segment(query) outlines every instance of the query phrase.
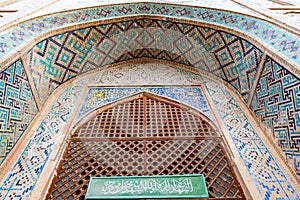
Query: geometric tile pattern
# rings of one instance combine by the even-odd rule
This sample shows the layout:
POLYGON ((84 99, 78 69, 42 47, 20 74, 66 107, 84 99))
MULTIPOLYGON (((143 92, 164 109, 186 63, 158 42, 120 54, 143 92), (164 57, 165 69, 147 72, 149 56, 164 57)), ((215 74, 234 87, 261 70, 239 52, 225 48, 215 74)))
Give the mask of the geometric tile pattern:
POLYGON ((214 120, 213 114, 211 112, 207 102, 202 93, 201 88, 197 87, 172 87, 126 87, 122 88, 106 87, 97 87, 89 88, 87 92, 86 96, 77 114, 75 122, 89 112, 97 108, 102 106, 113 102, 131 95, 136 94, 143 92, 148 92, 162 96, 164 96, 177 101, 185 104, 190 105, 200 111, 212 120, 214 120), (103 96, 100 98, 94 95, 98 92, 102 93, 103 96))
POLYGON ((295 190, 287 179, 283 172, 278 165, 251 123, 249 121, 236 101, 232 96, 225 88, 225 87, 211 80, 207 80, 206 87, 213 101, 215 107, 220 117, 227 129, 241 158, 244 160, 244 164, 252 178, 263 200, 276 199, 284 199, 288 200, 293 199, 300 199, 295 190))
POLYGON ((4 70, 0 72, 0 164, 1 164, 25 130, 37 112, 38 111, 28 80, 20 60, 18 60, 10 66, 4 70))
POLYGON ((80 92, 82 85, 74 85, 74 86, 66 89, 58 98, 51 108, 47 115, 41 120, 40 124, 30 139, 27 145, 7 177, 6 176, 0 186, 0 199, 29 199, 30 194, 40 175, 52 151, 56 141, 54 137, 60 134, 61 129, 66 123, 74 106, 75 100, 79 97, 76 95, 81 93, 80 92))
MULTIPOLYGON (((67 88, 60 94, 48 113, 41 121, 37 129, 33 131, 33 135, 11 171, 4 179, 2 183, 0 183, 0 198, 3 199, 9 198, 28 199, 51 154, 54 146, 57 141, 56 137, 62 133, 78 99, 83 91, 82 89, 86 83, 95 84, 99 81, 99 74, 92 74, 82 79, 75 80, 72 85, 67 88)), ((263 179, 261 182, 257 182, 258 188, 263 188, 261 194, 274 198, 275 192, 278 197, 283 197, 282 190, 275 187, 281 184, 282 188, 287 188, 284 192, 292 198, 297 199, 294 189, 293 189, 285 178, 284 174, 281 172, 281 177, 276 176, 280 183, 274 181, 273 185, 263 179), (267 191, 268 193, 263 193, 267 191)), ((274 160, 268 161, 269 157, 264 157, 268 162, 268 169, 271 168, 275 174, 280 173, 277 169, 277 165, 274 160)), ((263 177, 271 171, 266 171, 252 170, 250 174, 254 177, 263 177)), ((243 122, 248 121, 243 118, 238 118, 243 122)), ((251 130, 246 125, 244 131, 251 130)), ((221 97, 222 101, 226 100, 223 95, 221 97)), ((249 132, 254 135, 254 130, 249 132)), ((103 84, 105 84, 105 78, 100 80, 104 80, 103 84)), ((266 150, 264 155, 269 152, 266 150)), ((259 145, 263 145, 263 143, 258 143, 259 145)), ((215 97, 212 93, 211 97, 215 97)), ((261 148, 262 152, 265 149, 261 148)))
POLYGON ((209 70, 231 84, 241 95, 246 102, 248 101, 249 93, 252 87, 253 83, 259 64, 261 60, 262 54, 256 47, 248 42, 233 35, 223 32, 210 29, 202 29, 205 31, 202 31, 204 44, 207 50, 213 54, 215 59, 218 62, 219 69, 209 70))
POLYGON ((300 176, 300 79, 296 78, 293 74, 273 60, 269 58, 265 62, 263 71, 256 89, 254 97, 251 103, 251 109, 255 112, 256 116, 262 120, 269 128, 271 128, 276 142, 281 148, 285 154, 287 160, 289 164, 296 172, 300 176))
POLYGON ((149 58, 162 60, 166 60, 179 63, 192 67, 208 71, 222 78, 232 84, 241 94, 246 102, 252 86, 262 54, 255 46, 240 38, 225 32, 198 26, 169 21, 145 19, 139 19, 122 22, 105 24, 81 29, 68 32, 45 39, 36 45, 26 56, 27 63, 29 64, 34 82, 39 94, 42 104, 57 86, 77 75, 110 64, 130 60, 137 58, 149 58))
POLYGON ((97 74, 97 84, 116 85, 122 86, 137 85, 198 85, 202 82, 201 76, 190 71, 182 68, 171 67, 171 66, 165 64, 154 62, 155 63, 148 62, 150 63, 137 63, 122 65, 118 65, 118 67, 106 68, 100 71, 95 72, 92 74, 97 74))
POLYGON ((162 17, 172 17, 184 19, 191 19, 200 22, 208 23, 227 28, 231 28, 247 34, 249 36, 258 40, 267 47, 271 47, 287 57, 291 61, 300 65, 300 43, 299 36, 297 36, 287 32, 284 28, 279 27, 266 21, 253 17, 221 10, 214 10, 210 8, 206 8, 178 5, 173 5, 154 3, 127 3, 129 4, 109 5, 68 11, 55 14, 38 17, 24 22, 17 25, 0 34, 0 59, 4 59, 6 55, 14 51, 14 49, 31 41, 34 37, 42 34, 48 31, 54 30, 82 23, 91 22, 95 22, 100 20, 137 15, 154 15, 162 17))
MULTIPOLYGON (((85 79, 81 80, 64 90, 59 96, 48 113, 44 118, 35 132, 8 176, 5 179, 0 188, 0 198, 3 199, 9 198, 28 199, 44 167, 50 156, 56 141, 55 137, 60 133, 67 122, 74 107, 75 103, 79 97, 85 84, 87 83, 87 80, 98 80, 96 75, 93 79, 89 76, 85 79)), ((197 94, 193 93, 194 97, 199 99, 198 105, 205 109, 206 109, 207 105, 206 101, 202 98, 202 94, 200 88, 192 88, 197 94)), ((189 103, 189 99, 182 95, 191 94, 191 88, 183 89, 178 88, 175 92, 177 96, 186 99, 186 103, 189 103)), ((169 97, 163 92, 169 89, 157 89, 157 93, 169 97)), ((155 89, 151 90, 155 92, 155 89)))
MULTIPOLYGON (((154 22, 148 27, 149 22, 141 22, 143 20, 131 20, 127 22, 106 24, 69 32, 48 38, 35 46, 26 57, 31 69, 30 73, 38 90, 42 105, 57 86, 76 75, 107 64, 142 57, 168 60, 203 69, 212 72, 232 84, 241 94, 246 102, 262 53, 252 44, 236 36, 220 31, 208 28, 158 20, 149 20, 154 22), (156 34, 160 35, 162 45, 157 47, 156 34), (172 30, 170 34, 161 34, 160 30, 172 30), (134 29, 139 29, 138 34, 131 37, 134 29), (133 48, 129 48, 132 43, 128 41, 135 39, 133 48), (162 37, 173 34, 173 37, 162 37), (133 22, 140 21, 136 26, 133 22), (200 57, 203 61, 195 59, 200 57)), ((230 12, 185 6, 170 5, 150 3, 139 3, 91 8, 50 15, 26 21, 0 34, 0 58, 3 59, 17 48, 31 41, 34 37, 51 30, 86 22, 90 22, 105 18, 120 17, 142 14, 146 14, 191 19, 231 28, 238 30, 258 39, 265 45, 273 48, 296 64, 300 64, 300 43, 299 37, 295 36, 276 26, 260 20, 230 12)), ((299 84, 299 80, 284 68, 272 60, 267 60, 263 72, 264 76, 260 80, 251 106, 267 125, 273 128, 275 137, 285 153, 288 161, 296 170, 299 174, 299 84), (267 91, 274 91, 275 95, 267 91)), ((66 90, 65 96, 60 97, 50 113, 43 121, 16 164, 11 173, 0 188, 0 198, 10 197, 17 198, 28 197, 53 148, 54 143, 53 136, 59 133, 60 128, 67 120, 81 88, 66 90)), ((1 72, 0 87, 1 110, 0 126, 1 156, 5 156, 12 146, 11 141, 16 141, 25 129, 37 110, 26 76, 23 71, 20 61, 16 61, 14 64, 1 72), (7 86, 16 92, 19 87, 19 93, 11 93, 6 90, 7 86), (16 135, 8 139, 4 138, 12 132, 16 135), (8 108, 12 111, 9 115, 3 114, 8 108), (14 120, 15 115, 23 120, 14 120), (4 127, 12 129, 2 131, 4 127), (23 110, 31 110, 23 114, 23 110), (8 100, 4 97, 13 97, 8 100)), ((280 172, 270 157, 260 158, 269 152, 262 147, 246 155, 245 162, 258 187, 265 199, 273 198, 276 192, 278 197, 296 199, 294 191, 287 182, 284 175, 279 176, 280 172), (249 162, 249 156, 261 160, 266 159, 268 168, 275 172, 269 173, 253 167, 253 161, 249 162), (288 190, 286 196, 282 195, 280 185, 288 190), (266 178, 261 182, 262 176, 266 178), (266 181, 267 177, 271 182, 266 181)), ((225 117, 233 110, 240 112, 232 100, 226 112, 219 106, 221 115, 225 117)), ((252 134, 251 126, 247 124, 242 127, 252 134)), ((232 131, 231 134, 236 138, 242 136, 232 131)), ((232 119, 229 124, 240 120, 232 119)))

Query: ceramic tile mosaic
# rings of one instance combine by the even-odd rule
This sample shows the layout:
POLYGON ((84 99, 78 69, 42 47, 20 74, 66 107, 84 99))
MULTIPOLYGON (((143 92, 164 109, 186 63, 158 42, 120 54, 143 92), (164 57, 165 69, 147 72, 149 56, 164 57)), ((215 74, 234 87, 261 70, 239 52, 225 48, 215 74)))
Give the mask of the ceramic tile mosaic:
MULTIPOLYGON (((0 149, 1 155, 0 164, 25 130, 33 117, 37 112, 36 105, 32 95, 31 90, 24 71, 20 61, 18 61, 1 73, 1 88, 3 92, 1 96, 1 104, 0 106, 1 110, 0 149)), ((96 78, 94 83, 100 84, 104 83, 109 84, 116 84, 122 82, 122 84, 170 84, 199 84, 199 76, 186 70, 174 68, 166 65, 155 63, 148 63, 146 64, 136 64, 121 66, 117 68, 112 68, 108 70, 103 70, 94 75, 96 78), (155 70, 156 75, 153 77, 153 70, 155 70)))
POLYGON ((231 84, 239 91, 247 102, 262 54, 255 46, 236 36, 227 33, 212 29, 175 22, 167 21, 143 19, 115 23, 105 24, 68 32, 48 38, 37 44, 26 56, 31 70, 31 74, 33 78, 43 105, 47 98, 54 90, 58 86, 67 80, 81 73, 113 63, 131 60, 137 58, 148 58, 171 61, 210 72, 222 78, 231 84))
POLYGON ((0 186, 0 199, 28 199, 46 163, 50 156, 56 141, 54 136, 61 134, 62 129, 68 120, 74 106, 75 102, 78 97, 77 94, 80 94, 83 84, 78 83, 68 88, 63 92, 59 96, 47 115, 42 119, 38 128, 34 130, 34 134, 30 140, 9 174, 3 181, 0 186))
POLYGON ((266 146, 243 112, 243 111, 231 94, 221 85, 210 80, 207 80, 206 87, 213 101, 215 107, 218 113, 226 127, 239 153, 239 156, 243 159, 244 163, 256 186, 263 200, 276 199, 288 200, 295 199, 300 199, 296 192, 276 162, 266 146))
MULTIPOLYGON (((38 91, 39 99, 43 103, 55 89, 64 82, 77 75, 108 64, 143 57, 166 60, 205 70, 215 74, 232 84, 243 97, 247 101, 262 53, 252 44, 239 37, 215 29, 162 20, 139 19, 118 23, 109 23, 71 31, 47 38, 39 43, 25 56, 30 68, 30 74, 38 91)), ((277 50, 279 55, 283 55, 290 61, 300 65, 300 37, 288 33, 283 29, 258 19, 228 12, 201 8, 153 3, 129 4, 97 7, 50 15, 26 21, 0 34, 0 60, 3 61, 19 47, 33 41, 35 37, 44 33, 80 23, 93 22, 106 18, 121 17, 143 14, 174 17, 219 25, 241 31, 254 38, 266 46, 277 50)), ((251 106, 267 125, 273 128, 275 137, 286 154, 286 158, 291 166, 299 173, 300 166, 299 157, 299 111, 298 107, 299 87, 299 80, 276 62, 268 60, 266 64, 251 106), (277 94, 273 96, 268 90, 273 91, 277 94)), ((300 199, 256 133, 252 126, 247 120, 234 100, 229 98, 224 101, 228 95, 223 89, 211 88, 207 85, 228 128, 251 176, 264 199, 300 199), (261 169, 264 163, 267 170, 261 169)), ((73 84, 58 99, 40 125, 11 172, 0 186, 0 199, 10 198, 27 199, 34 187, 51 153, 55 143, 54 136, 60 134, 86 81, 73 84)), ((21 64, 19 60, 0 72, 0 152, 0 163, 7 154, 31 121, 37 110, 28 81, 21 64)), ((96 77, 90 83, 102 83, 121 82, 125 79, 134 82, 134 78, 126 78, 120 74, 107 70, 106 76, 96 77)), ((145 73, 141 73, 138 77, 148 77, 145 73)))
MULTIPOLYGON (((57 100, 53 105, 49 112, 41 122, 31 139, 11 171, 1 184, 0 189, 0 198, 4 199, 9 198, 28 199, 46 163, 50 156, 56 141, 54 136, 62 134, 62 130, 69 118, 75 103, 81 94, 85 82, 88 78, 92 82, 97 82, 98 78, 95 74, 94 77, 88 77, 85 79, 77 81, 58 96, 57 100)), ((213 89, 208 90, 213 99, 219 99, 215 104, 220 110, 221 118, 223 115, 226 124, 234 137, 238 148, 251 175, 255 179, 258 188, 264 199, 273 199, 274 196, 284 199, 299 199, 296 194, 293 188, 286 179, 285 175, 281 171, 250 124, 245 117, 240 115, 242 112, 232 98, 229 93, 223 93, 224 88, 219 92, 219 86, 212 83, 213 89), (239 123, 232 124, 232 120, 239 123), (265 166, 269 171, 264 170, 265 166), (256 166, 256 162, 260 164, 256 166), (259 152, 257 149, 259 146, 259 152), (266 164, 264 167, 262 164, 266 164)), ((211 87, 210 83, 207 87, 211 87)))
POLYGON ((83 116, 89 112, 97 108, 129 96, 135 94, 137 94, 144 91, 148 92, 169 98, 185 104, 195 108, 201 111, 205 115, 214 121, 214 116, 213 116, 200 88, 198 87, 169 87, 133 87, 115 88, 103 87, 89 88, 86 95, 85 99, 81 105, 81 106, 76 117, 76 120, 83 116), (96 94, 97 92, 102 94, 102 97, 97 97, 96 94))
POLYGON ((250 36, 259 40, 268 47, 272 47, 295 63, 300 64, 299 47, 299 37, 288 33, 284 29, 262 20, 248 16, 244 16, 236 13, 231 13, 225 11, 179 5, 173 5, 154 3, 133 3, 129 4, 112 5, 97 7, 78 10, 55 14, 33 19, 20 24, 16 27, 10 29, 0 35, 0 58, 5 58, 6 55, 14 51, 14 49, 28 42, 36 36, 51 30, 85 22, 89 22, 118 17, 133 16, 131 15, 143 14, 173 17, 196 20, 200 22, 208 22, 213 24, 235 29, 246 33, 250 36))
POLYGON ((266 62, 258 84, 256 90, 254 97, 251 104, 251 108, 255 113, 267 126, 273 130, 273 135, 277 143, 282 149, 290 166, 292 166, 300 178, 300 84, 300 80, 283 67, 271 59, 269 57, 266 62))
POLYGON ((240 38, 228 33, 224 32, 217 31, 212 29, 203 29, 203 41, 205 45, 207 50, 211 53, 217 62, 218 69, 213 69, 207 70, 222 78, 231 84, 241 95, 246 102, 248 101, 249 94, 252 88, 254 79, 260 62, 262 57, 262 53, 254 46, 248 42, 240 38), (223 73, 223 76, 218 74, 223 73))
MULTIPOLYGON (((54 136, 61 134, 63 128, 66 124, 74 107, 75 103, 83 91, 82 89, 87 81, 88 80, 92 83, 96 84, 99 80, 99 74, 93 74, 83 79, 75 81, 72 85, 60 94, 47 115, 43 119, 21 155, 8 176, 3 181, 0 186, 0 198, 3 199, 9 198, 28 199, 46 163, 50 156, 56 141, 54 136)), ((171 94, 175 98, 184 100, 188 104, 193 103, 193 106, 198 107, 207 113, 211 113, 208 109, 207 104, 199 88, 175 88, 175 90, 172 88, 150 88, 151 92, 166 96, 171 94), (195 100, 188 97, 193 94, 195 100)), ((117 88, 114 90, 123 90, 117 88)))
POLYGON ((182 68, 177 68, 169 66, 164 64, 158 63, 154 63, 148 62, 150 63, 143 63, 120 65, 117 67, 110 68, 101 70, 102 71, 97 72, 98 79, 96 84, 104 84, 124 86, 125 85, 198 85, 202 83, 202 79, 201 76, 190 71, 182 68))
POLYGON ((190 95, 181 95, 186 92, 180 93, 180 86, 173 86, 174 90, 176 87, 179 91, 171 90, 169 85, 200 85, 202 82, 202 76, 196 74, 190 71, 180 68, 171 67, 167 65, 158 63, 142 63, 140 64, 133 64, 119 65, 121 66, 101 70, 93 74, 96 78, 96 83, 101 85, 104 84, 126 86, 125 88, 131 88, 127 90, 125 89, 123 93, 119 93, 117 98, 117 93, 110 93, 112 94, 111 98, 100 99, 95 97, 94 93, 90 93, 87 102, 82 105, 76 117, 81 116, 89 111, 106 103, 114 101, 130 94, 141 92, 142 90, 169 97, 182 102, 187 103, 200 110, 205 114, 212 119, 214 119, 203 100, 203 96, 200 90, 195 93, 188 92, 186 93, 190 95), (146 85, 167 85, 163 87, 157 86, 158 90, 151 89, 147 89, 146 85), (140 88, 132 88, 127 85, 145 85, 140 88), (197 98, 195 99, 195 94, 197 98))
POLYGON ((28 80, 20 60, 18 60, 4 71, 0 72, 0 165, 25 130, 35 115, 38 111, 36 105, 28 80))

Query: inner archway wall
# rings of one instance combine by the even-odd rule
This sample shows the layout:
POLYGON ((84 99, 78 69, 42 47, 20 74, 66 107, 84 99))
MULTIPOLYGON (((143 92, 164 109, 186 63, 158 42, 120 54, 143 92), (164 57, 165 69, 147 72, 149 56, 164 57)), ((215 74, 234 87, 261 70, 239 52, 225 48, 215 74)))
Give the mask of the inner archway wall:
POLYGON ((13 169, 6 174, 2 188, 7 188, 0 193, 5 197, 16 195, 20 195, 20 192, 33 199, 46 195, 53 173, 56 167, 69 135, 68 133, 76 123, 81 116, 95 108, 125 97, 129 94, 146 90, 145 86, 153 87, 153 80, 156 80, 156 87, 161 89, 157 89, 157 94, 171 98, 197 109, 213 120, 217 119, 226 139, 231 157, 242 179, 240 179, 252 194, 247 197, 267 199, 269 195, 276 197, 288 198, 293 197, 297 198, 297 184, 293 181, 293 177, 287 167, 272 146, 265 137, 260 128, 249 112, 244 112, 246 105, 233 88, 216 76, 211 77, 207 72, 196 73, 181 67, 173 68, 163 64, 152 63, 148 60, 146 64, 134 64, 103 69, 99 69, 81 76, 62 85, 48 101, 55 103, 47 105, 41 115, 41 121, 35 121, 30 128, 32 132, 22 138, 24 142, 23 147, 18 146, 19 152, 15 149, 16 156, 20 155, 15 166, 12 162, 5 167, 13 169), (101 90, 105 92, 105 88, 109 90, 105 99, 95 97, 95 91, 89 92, 88 88, 101 90), (278 180, 276 190, 264 188, 265 184, 274 185, 274 180, 278 180), (151 76, 154 68, 163 70, 157 76, 151 76), (25 185, 33 190, 19 190, 25 185), (124 74, 117 79, 114 74, 124 74), (199 93, 194 93, 192 89, 196 89, 199 93), (102 83, 104 74, 107 78, 102 83), (18 175, 20 170, 24 176, 18 175), (16 180, 25 180, 32 180, 22 182, 16 180), (107 72, 112 72, 109 76, 107 72), (167 74, 172 74, 171 78, 167 74), (173 90, 176 85, 177 90, 173 90), (31 163, 25 165, 21 163, 31 163), (117 85, 120 87, 111 87, 117 85))

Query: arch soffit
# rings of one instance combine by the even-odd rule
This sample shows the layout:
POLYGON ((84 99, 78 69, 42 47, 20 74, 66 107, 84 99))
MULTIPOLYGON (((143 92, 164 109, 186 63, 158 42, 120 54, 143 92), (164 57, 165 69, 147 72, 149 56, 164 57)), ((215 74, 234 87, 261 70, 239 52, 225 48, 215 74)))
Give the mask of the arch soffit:
POLYGON ((184 23, 194 24, 232 33, 237 36, 242 38, 256 46, 265 52, 292 71, 299 77, 300 72, 297 68, 300 58, 293 49, 286 48, 289 40, 294 40, 290 42, 295 43, 299 37, 299 33, 288 29, 281 25, 268 20, 240 13, 224 10, 172 4, 167 3, 139 3, 141 12, 138 12, 134 9, 138 9, 135 3, 124 3, 126 4, 108 5, 97 7, 86 8, 54 13, 37 17, 11 26, 1 31, 5 33, 2 38, 7 41, 1 46, 0 61, 2 64, 2 69, 15 62, 18 57, 30 49, 40 41, 49 37, 68 31, 85 28, 89 26, 94 26, 112 21, 116 21, 149 17, 159 19, 175 20, 184 23), (272 36, 265 35, 263 38, 260 32, 254 30, 265 28, 264 35, 272 32, 272 36), (275 43, 267 40, 275 40, 282 36, 285 42, 279 41, 275 43), (174 10, 177 12, 164 13, 161 9, 169 9, 174 10), (113 12, 108 9, 116 10, 120 7, 125 9, 125 11, 113 12), (22 30, 27 28, 31 30, 27 36, 22 30), (148 11, 146 8, 149 4, 153 5, 153 8, 150 5, 148 11), (237 25, 243 20, 242 26, 237 25), (150 12, 152 9, 156 9, 156 12, 150 12), (177 9, 182 8, 182 13, 177 9), (10 39, 9 38, 10 35, 15 36, 10 39), (17 38, 18 34, 23 37, 17 38), (35 30, 34 26, 39 28, 35 30), (94 12, 95 15, 89 14, 94 12), (282 47, 283 43, 287 44, 282 47), (198 15, 195 14, 199 11, 198 15))
MULTIPOLYGON (((240 66, 249 70, 256 71, 263 60, 263 52, 259 50, 256 46, 250 43, 243 38, 227 32, 219 32, 223 28, 213 26, 213 29, 209 24, 201 22, 202 30, 208 29, 211 32, 217 32, 217 36, 213 38, 206 47, 206 41, 201 41, 201 39, 190 36, 191 32, 186 32, 172 31, 168 33, 162 31, 160 34, 165 36, 166 40, 173 37, 167 37, 177 35, 168 44, 164 43, 162 39, 150 44, 147 49, 139 40, 139 35, 143 34, 147 36, 149 40, 154 40, 152 36, 144 31, 143 28, 135 29, 123 32, 124 34, 118 34, 114 40, 107 36, 99 38, 100 42, 108 38, 106 42, 113 44, 107 44, 117 46, 109 49, 101 49, 99 53, 97 46, 98 41, 93 44, 87 55, 78 55, 84 57, 84 61, 72 55, 74 50, 67 50, 66 56, 70 57, 82 64, 73 63, 66 67, 59 63, 59 57, 61 50, 57 57, 45 66, 57 66, 57 68, 64 68, 64 70, 58 69, 52 69, 59 71, 63 76, 56 77, 51 74, 44 75, 52 78, 45 80, 43 78, 38 82, 32 81, 35 89, 41 93, 37 97, 43 104, 45 100, 53 91, 56 87, 70 78, 74 77, 91 69, 99 67, 116 62, 132 59, 139 56, 148 57, 158 56, 159 59, 165 59, 162 54, 167 54, 167 57, 176 62, 183 63, 192 67, 203 69, 211 72, 219 76, 229 82, 237 78, 244 69, 239 70, 239 72, 230 77, 226 71, 225 67, 229 68, 236 65, 240 66), (238 55, 242 55, 246 61, 238 58, 228 48, 226 43, 235 43, 239 49, 238 55), (130 49, 123 46, 127 39, 130 40, 131 34, 137 35, 137 40, 129 42, 128 47, 133 44, 137 45, 130 49), (211 50, 206 50, 219 41, 221 44, 211 50), (228 58, 221 58, 225 55, 230 57, 230 64, 227 63, 228 58), (112 55, 121 49, 122 53, 114 55, 112 55), (120 39, 123 44, 116 44, 120 39), (229 37, 222 41, 225 36, 229 37), (212 52, 217 49, 217 53, 212 52), (247 55, 246 51, 251 52, 247 55), (253 64, 251 60, 255 60, 253 64)), ((45 71, 43 68, 37 68, 36 65, 41 66, 47 61, 42 59, 49 59, 48 57, 44 58, 38 56, 46 54, 45 49, 39 49, 43 46, 48 45, 48 40, 45 42, 41 41, 26 54, 22 57, 25 64, 26 62, 27 71, 30 72, 29 76, 34 76, 45 71)), ((184 22, 185 20, 178 20, 183 22, 177 22, 177 19, 170 19, 170 21, 163 21, 167 18, 157 17, 134 16, 136 17, 117 19, 115 23, 123 23, 126 19, 134 21, 139 20, 158 20, 170 23, 186 23, 185 26, 198 27, 192 21, 184 22)), ((63 37, 69 33, 64 28, 51 35, 54 37, 63 37)), ((252 83, 245 85, 247 88, 244 97, 245 101, 247 101, 251 89, 252 83)), ((85 24, 80 30, 78 24, 76 31, 88 30, 93 29, 90 25, 94 23, 85 24)), ((250 81, 256 79, 256 73, 251 73, 250 81)), ((239 84, 234 83, 237 90, 240 91, 243 86, 239 86, 239 84)), ((98 22, 97 26, 103 25, 103 22, 98 22)), ((155 33, 155 28, 151 30, 147 30, 155 33)), ((52 55, 54 50, 49 50, 52 55)), ((55 41, 55 45, 61 46, 55 41)), ((85 47, 91 45, 85 43, 85 47)), ((119 29, 123 29, 121 26, 119 29)))
MULTIPOLYGON (((278 30, 283 28, 275 24, 259 18, 232 12, 203 8, 199 7, 181 6, 184 10, 193 8, 196 13, 196 9, 202 9, 208 13, 212 13, 219 12, 218 15, 225 13, 229 14, 227 20, 225 16, 219 21, 213 21, 199 18, 191 17, 191 11, 184 14, 175 14, 172 16, 160 16, 160 13, 150 14, 141 13, 130 16, 125 15, 121 18, 117 16, 112 19, 108 12, 104 17, 109 19, 99 19, 84 17, 81 14, 90 10, 93 12, 99 11, 104 12, 104 8, 109 9, 106 5, 101 7, 96 7, 57 13, 35 18, 24 22, 25 24, 41 18, 42 19, 46 17, 51 18, 53 14, 55 24, 57 19, 60 23, 56 24, 55 30, 51 30, 55 27, 51 26, 47 27, 49 30, 40 31, 40 34, 34 34, 33 39, 28 38, 28 43, 23 45, 14 57, 3 62, 5 64, 6 61, 10 63, 15 61, 16 57, 20 55, 25 67, 33 89, 37 103, 40 107, 44 105, 46 98, 61 84, 70 78, 77 76, 81 69, 77 70, 82 66, 77 66, 67 67, 58 65, 58 68, 68 69, 59 73, 64 74, 63 77, 55 77, 48 80, 42 80, 50 74, 42 76, 41 82, 36 82, 33 77, 41 71, 47 71, 44 69, 33 69, 31 61, 33 55, 28 55, 27 50, 32 50, 44 40, 73 31, 91 28, 91 26, 100 26, 104 24, 115 23, 121 23, 127 20, 139 20, 143 19, 156 20, 164 20, 173 23, 185 24, 189 26, 197 26, 215 31, 238 38, 247 44, 241 44, 240 49, 244 49, 248 45, 255 49, 255 53, 247 59, 241 59, 237 56, 240 52, 236 55, 227 48, 226 44, 216 49, 224 49, 216 53, 206 49, 210 47, 205 46, 206 41, 201 41, 198 46, 193 44, 193 46, 201 47, 202 59, 193 61, 189 63, 182 59, 178 62, 185 62, 191 66, 209 68, 206 66, 211 66, 213 73, 221 77, 228 82, 232 82, 232 84, 243 97, 246 102, 250 102, 255 86, 252 80, 258 80, 263 63, 267 54, 274 59, 279 61, 284 67, 298 75, 295 62, 283 55, 284 51, 279 51, 266 42, 258 33, 251 33, 252 29, 256 29, 257 23, 262 22, 273 26, 277 26, 278 30), (256 73, 251 72, 249 73, 244 71, 239 67, 238 72, 229 78, 228 71, 234 71, 226 61, 222 61, 224 55, 228 53, 235 65, 240 65, 248 70, 258 72, 256 73), (239 27, 236 23, 240 20, 249 19, 254 20, 252 24, 243 23, 245 26, 249 26, 247 30, 242 30, 244 27, 239 27), (64 23, 69 20, 64 14, 72 13, 77 16, 76 26, 74 26, 74 20, 68 24, 64 23), (251 74, 252 77, 248 78, 251 82, 241 80, 236 82, 235 80, 240 78, 240 73, 251 74), (237 63, 239 59, 243 63, 237 63), (253 60, 257 63, 249 63, 253 60), (230 67, 227 70, 224 66, 230 67), (221 24, 222 19, 225 23, 221 24), (183 15, 186 18, 182 19, 183 15)), ((169 6, 177 7, 171 4, 159 4, 152 4, 162 6, 166 9, 169 6)), ((170 52, 176 55, 183 53, 174 51, 174 48, 169 48, 170 52)), ((112 5, 117 7, 123 5, 122 9, 134 4, 122 4, 120 5, 112 5)), ((55 60, 50 61, 50 66, 56 63, 59 58, 55 58, 55 60)), ((99 65, 100 67, 106 64, 110 64, 114 62, 107 62, 99 65)), ((188 38, 190 33, 181 33, 188 38)), ((218 38, 208 42, 215 43, 218 38)), ((45 52, 37 52, 40 54, 45 54, 45 52)), ((231 43, 230 38, 226 42, 231 43)), ((54 72, 61 69, 53 69, 54 72)), ((125 55, 119 54, 120 58, 125 55)), ((14 28, 18 29, 18 24, 14 28)), ((92 52, 90 56, 95 56, 92 52)), ((186 57, 185 53, 182 57, 186 57)), ((33 22, 32 26, 36 25, 33 22)), ((185 42, 189 43, 191 40, 185 42)), ((147 3, 142 5, 148 5, 147 3)), ((160 50, 165 51, 166 49, 160 50)), ((263 31, 268 31, 267 29, 263 31)))

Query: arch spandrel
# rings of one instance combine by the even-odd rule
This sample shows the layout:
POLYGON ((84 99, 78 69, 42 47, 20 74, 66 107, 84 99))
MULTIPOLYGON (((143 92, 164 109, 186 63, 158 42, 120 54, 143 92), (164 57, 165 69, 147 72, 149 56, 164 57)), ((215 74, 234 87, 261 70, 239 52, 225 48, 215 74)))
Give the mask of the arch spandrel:
MULTIPOLYGON (((208 122, 215 130, 218 130, 218 125, 215 121, 215 117, 211 111, 208 103, 203 93, 200 85, 198 86, 185 86, 181 87, 177 86, 164 86, 138 87, 130 86, 120 87, 116 88, 107 86, 108 87, 89 87, 84 96, 85 96, 80 108, 78 109, 77 114, 72 123, 73 125, 73 130, 71 134, 79 127, 89 119, 99 113, 111 108, 111 107, 130 100, 135 100, 141 96, 148 97, 155 100, 159 100, 163 102, 168 103, 186 110, 191 113, 196 113, 201 114, 202 118, 208 122)), ((161 118, 165 115, 160 115, 161 118)))

